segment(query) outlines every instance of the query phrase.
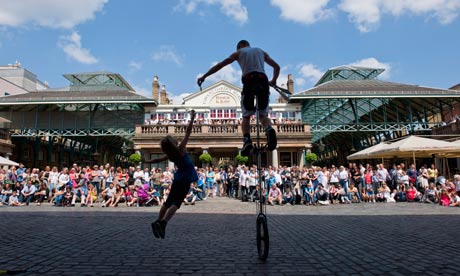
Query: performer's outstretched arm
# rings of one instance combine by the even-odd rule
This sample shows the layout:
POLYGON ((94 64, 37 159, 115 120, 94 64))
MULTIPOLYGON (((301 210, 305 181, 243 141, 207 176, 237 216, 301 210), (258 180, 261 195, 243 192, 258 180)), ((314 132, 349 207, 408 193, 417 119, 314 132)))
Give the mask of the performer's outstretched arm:
POLYGON ((185 148, 189 138, 192 131, 194 119, 195 119, 195 114, 196 116, 195 110, 191 110, 191 116, 189 124, 187 127, 186 131, 185 136, 181 142, 179 146, 180 149, 184 149, 185 148))

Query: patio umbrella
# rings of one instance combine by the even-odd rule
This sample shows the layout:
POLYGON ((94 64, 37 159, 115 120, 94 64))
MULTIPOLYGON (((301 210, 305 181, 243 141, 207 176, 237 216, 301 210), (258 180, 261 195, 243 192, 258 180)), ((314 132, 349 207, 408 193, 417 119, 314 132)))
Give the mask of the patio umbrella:
POLYGON ((19 166, 19 164, 18 163, 13 161, 0 156, 0 166, 19 166))
POLYGON ((377 156, 382 157, 391 157, 395 156, 400 157, 412 157, 415 164, 415 157, 431 157, 434 155, 440 155, 455 151, 460 151, 460 144, 457 145, 450 142, 428 138, 421 137, 415 136, 411 136, 392 143, 386 147, 380 150, 373 153, 377 156))
POLYGON ((382 157, 380 156, 374 155, 375 152, 382 150, 387 147, 388 147, 389 143, 387 142, 382 142, 378 144, 367 148, 355 153, 348 156, 347 157, 348 160, 368 159, 374 159, 382 157))

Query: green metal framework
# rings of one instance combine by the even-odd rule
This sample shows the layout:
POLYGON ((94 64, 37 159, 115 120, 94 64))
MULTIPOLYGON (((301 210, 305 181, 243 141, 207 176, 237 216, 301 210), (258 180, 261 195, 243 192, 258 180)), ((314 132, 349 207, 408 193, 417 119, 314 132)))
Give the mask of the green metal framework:
POLYGON ((290 102, 302 102, 302 121, 309 124, 313 137, 311 141, 322 159, 336 159, 341 162, 346 162, 345 156, 353 152, 373 145, 387 139, 392 139, 411 134, 430 134, 432 128, 451 118, 444 118, 443 111, 451 109, 458 101, 460 97, 460 91, 445 89, 440 89, 382 81, 374 79, 384 70, 378 69, 341 66, 329 70, 313 88, 297 94, 291 97, 290 102), (324 151, 318 149, 324 147, 324 151))
POLYGON ((136 124, 143 124, 145 116, 145 109, 156 106, 156 101, 135 93, 131 86, 118 74, 107 72, 95 72, 64 75, 71 82, 69 87, 9 96, 0 98, 0 116, 10 121, 8 125, 12 137, 24 143, 24 139, 31 141, 40 141, 48 143, 66 143, 65 147, 89 151, 98 153, 102 148, 114 152, 121 152, 123 145, 130 145, 134 136, 136 124))

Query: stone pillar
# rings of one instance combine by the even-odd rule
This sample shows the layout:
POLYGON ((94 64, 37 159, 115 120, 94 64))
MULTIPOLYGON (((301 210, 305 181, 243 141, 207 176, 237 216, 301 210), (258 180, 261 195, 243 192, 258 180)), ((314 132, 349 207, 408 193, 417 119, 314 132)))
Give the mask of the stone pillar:
POLYGON ((278 153, 277 149, 274 149, 271 154, 272 154, 272 166, 274 167, 278 167, 279 165, 278 157, 278 153))
POLYGON ((305 166, 306 165, 305 162, 305 149, 303 149, 298 153, 298 157, 300 154, 299 163, 299 167, 301 168, 305 166))

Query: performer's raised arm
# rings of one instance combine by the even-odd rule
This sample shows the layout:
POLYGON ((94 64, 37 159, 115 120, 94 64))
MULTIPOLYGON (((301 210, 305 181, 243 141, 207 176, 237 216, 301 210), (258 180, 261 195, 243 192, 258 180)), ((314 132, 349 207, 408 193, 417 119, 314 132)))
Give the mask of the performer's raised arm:
POLYGON ((195 110, 191 110, 191 116, 190 121, 187 127, 185 136, 181 142, 179 146, 180 149, 184 149, 185 148, 191 133, 193 128, 193 124, 195 117, 196 113, 195 110))

